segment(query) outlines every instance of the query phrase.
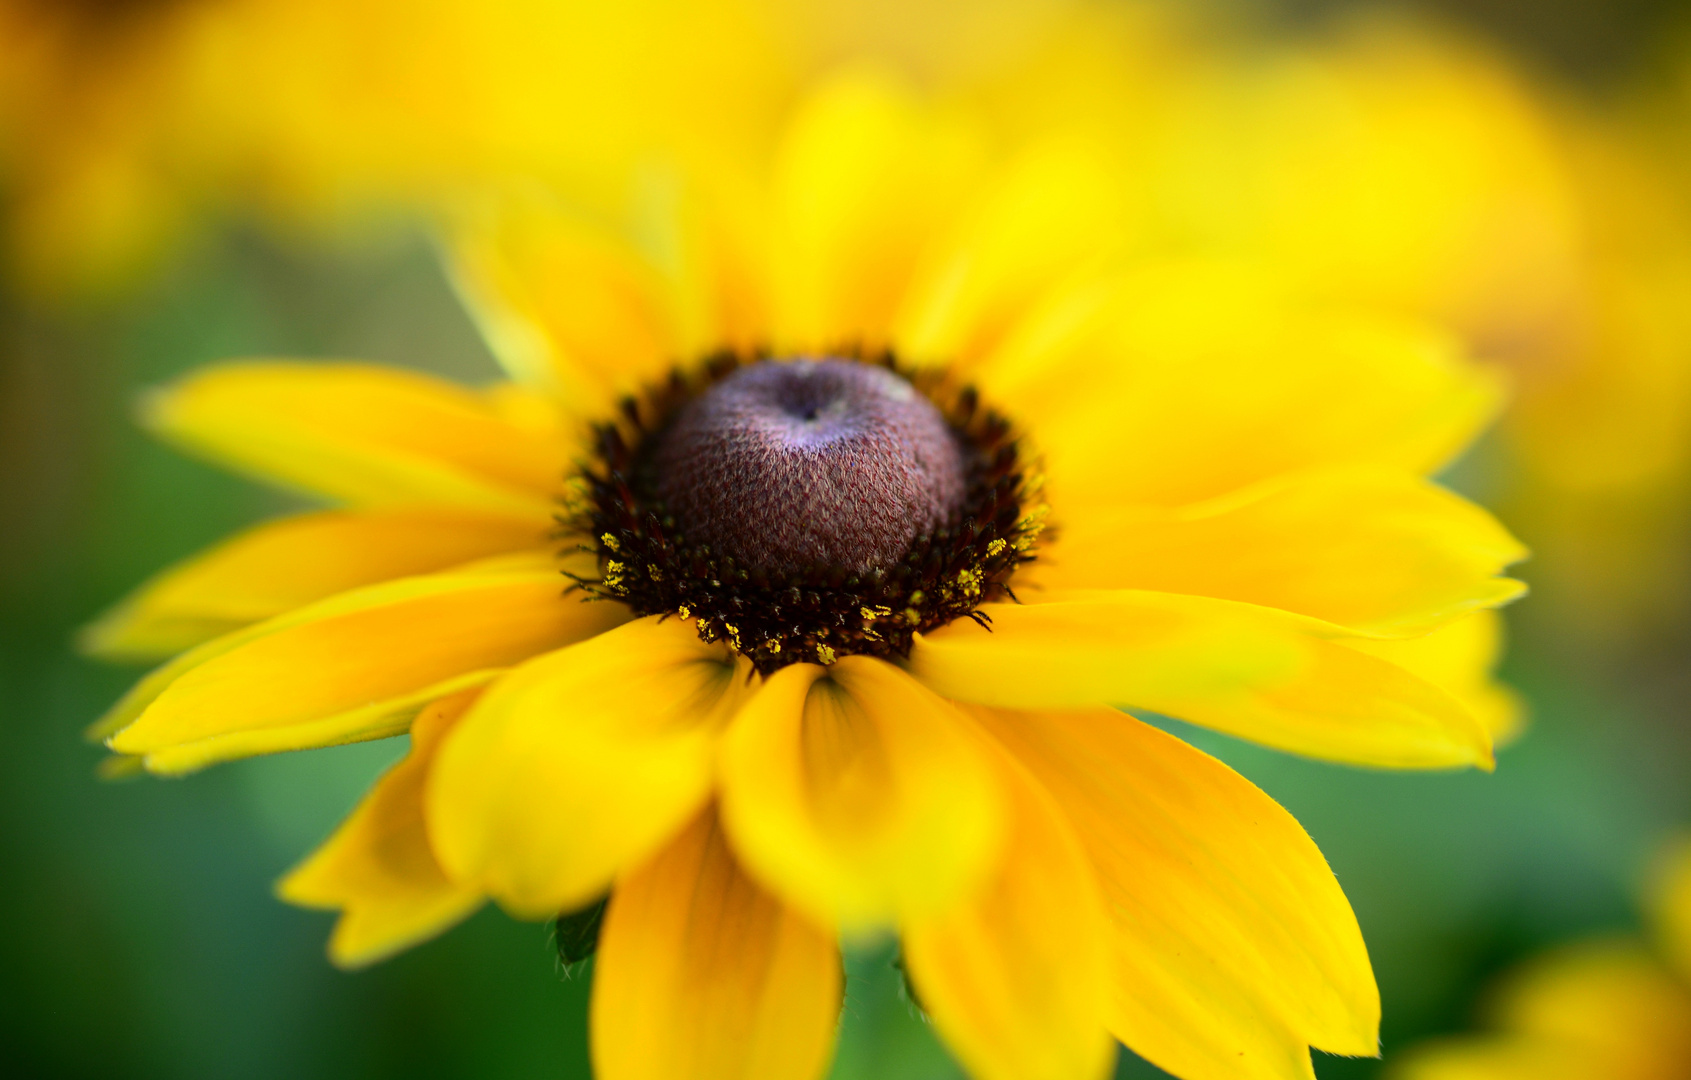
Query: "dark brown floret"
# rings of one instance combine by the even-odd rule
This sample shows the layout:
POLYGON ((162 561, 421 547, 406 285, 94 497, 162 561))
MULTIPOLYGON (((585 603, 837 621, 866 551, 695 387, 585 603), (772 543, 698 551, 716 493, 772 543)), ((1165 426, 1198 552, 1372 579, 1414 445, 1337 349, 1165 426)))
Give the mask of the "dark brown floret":
MULTIPOLYGON (((757 470, 725 481, 702 470, 711 467, 746 470, 734 453, 699 453, 700 438, 686 431, 709 391, 730 380, 742 387, 773 380, 775 405, 798 407, 791 384, 767 357, 720 353, 623 403, 620 417, 595 428, 593 460, 582 464, 562 520, 566 532, 599 557, 599 577, 575 579, 592 596, 623 602, 640 615, 672 615, 692 622, 704 641, 727 641, 765 675, 795 661, 828 664, 845 655, 907 656, 915 632, 927 632, 963 616, 985 623, 980 604, 1011 597, 1008 580, 1019 565, 1032 561, 1044 514, 1036 476, 1007 420, 980 405, 972 388, 953 385, 940 372, 904 370, 889 353, 863 357, 847 352, 813 365, 845 380, 833 393, 850 395, 887 377, 913 388, 944 424, 944 439, 932 431, 915 435, 925 467, 939 476, 909 482, 907 461, 883 462, 877 500, 902 502, 910 524, 907 537, 894 533, 874 514, 836 512, 830 526, 873 533, 835 543, 791 529, 791 507, 756 506, 756 500, 782 497, 757 485, 757 470), (725 534, 735 494, 746 506, 749 542, 725 534), (955 450, 955 465, 932 466, 935 455, 955 450), (861 365, 882 374, 840 372, 842 364, 861 365), (703 511, 686 493, 710 491, 703 511), (769 536, 791 533, 772 547, 769 536)), ((888 420, 908 422, 917 409, 888 420)), ((873 415, 880 404, 859 409, 873 415)))

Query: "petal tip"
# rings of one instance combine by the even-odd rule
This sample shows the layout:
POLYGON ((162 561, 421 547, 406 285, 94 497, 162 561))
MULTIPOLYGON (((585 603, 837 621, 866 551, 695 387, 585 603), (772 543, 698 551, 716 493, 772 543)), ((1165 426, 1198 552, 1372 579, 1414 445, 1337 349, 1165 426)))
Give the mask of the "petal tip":
POLYGON ((88 729, 88 734, 90 738, 101 743, 115 754, 130 756, 143 755, 148 748, 134 736, 134 722, 132 721, 114 730, 101 730, 111 722, 111 718, 103 718, 88 729))
POLYGON ((1473 766, 1484 772, 1490 773, 1496 770, 1496 759, 1495 748, 1492 741, 1488 736, 1482 745, 1476 747, 1472 759, 1473 766))
POLYGON ((290 905, 316 909, 333 909, 339 907, 337 903, 328 900, 319 892, 311 888, 311 880, 320 850, 307 857, 272 883, 272 893, 275 898, 290 905))
POLYGON ((117 611, 109 611, 77 629, 72 636, 71 644, 78 654, 95 659, 110 662, 121 661, 125 658, 116 644, 121 638, 120 628, 121 624, 117 611))
POLYGON ((111 748, 111 740, 129 725, 109 713, 83 728, 82 737, 86 742, 111 748))
POLYGON ((187 386, 191 384, 196 376, 189 376, 180 381, 172 384, 144 388, 136 396, 132 409, 132 413, 135 423, 144 430, 154 434, 166 434, 173 428, 173 416, 180 398, 187 386))
POLYGON ((100 781, 111 782, 124 781, 137 778, 146 770, 143 759, 131 755, 113 754, 101 760, 95 767, 95 775, 100 781))

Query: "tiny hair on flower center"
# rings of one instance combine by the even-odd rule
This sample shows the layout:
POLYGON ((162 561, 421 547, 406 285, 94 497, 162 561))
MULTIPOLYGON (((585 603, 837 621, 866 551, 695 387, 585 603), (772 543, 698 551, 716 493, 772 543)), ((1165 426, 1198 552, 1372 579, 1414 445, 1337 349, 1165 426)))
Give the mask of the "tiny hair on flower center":
POLYGON ((980 603, 1014 597, 1008 581, 1018 566, 1033 559, 1044 516, 1036 475, 1011 424, 937 370, 905 371, 891 354, 864 356, 843 349, 827 356, 783 359, 726 352, 672 372, 668 380, 622 402, 620 416, 596 426, 592 460, 583 463, 562 515, 564 531, 598 556, 599 576, 574 578, 590 597, 627 603, 638 615, 670 615, 689 621, 705 641, 726 641, 764 675, 795 661, 830 664, 843 655, 908 656, 914 635, 966 616, 986 625, 980 603))

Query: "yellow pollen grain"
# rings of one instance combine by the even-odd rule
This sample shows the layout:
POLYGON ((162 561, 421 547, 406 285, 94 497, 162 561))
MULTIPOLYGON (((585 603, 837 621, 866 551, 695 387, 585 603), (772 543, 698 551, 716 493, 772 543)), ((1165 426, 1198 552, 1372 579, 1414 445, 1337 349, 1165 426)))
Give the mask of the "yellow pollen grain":
POLYGON ((781 651, 781 644, 778 638, 770 638, 764 643, 764 647, 770 654, 779 654, 781 651))
POLYGON ((681 619, 686 620, 691 618, 692 612, 688 605, 683 604, 678 607, 678 614, 681 619))
POLYGON ((660 568, 654 564, 648 563, 646 568, 651 579, 654 581, 660 582, 664 580, 662 572, 660 568))
POLYGON ((612 552, 620 552, 620 544, 616 537, 607 532, 601 535, 600 539, 603 545, 612 552))
POLYGON ((961 591, 967 596, 974 596, 979 595, 983 576, 982 571, 971 568, 959 572, 956 579, 961 591))
POLYGON ((997 555, 1003 551, 1007 546, 1006 541, 1002 538, 997 538, 990 542, 987 548, 987 554, 989 558, 997 555))
POLYGON ((817 657, 824 666, 831 665, 837 660, 836 654, 832 647, 825 645, 817 645, 817 657))

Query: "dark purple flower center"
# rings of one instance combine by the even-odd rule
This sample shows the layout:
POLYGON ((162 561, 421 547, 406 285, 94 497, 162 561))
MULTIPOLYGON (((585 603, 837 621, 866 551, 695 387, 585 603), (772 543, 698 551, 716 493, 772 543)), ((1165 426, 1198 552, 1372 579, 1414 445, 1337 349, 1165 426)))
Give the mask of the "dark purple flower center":
POLYGON ((907 657, 918 635, 964 617, 987 625, 982 605, 1014 598, 1009 582, 1018 567, 1033 560, 1045 515, 1037 474, 1010 422, 940 370, 903 368, 892 354, 779 361, 725 351, 712 354, 621 402, 617 415, 594 426, 592 448, 564 505, 564 534, 598 555, 597 574, 568 573, 588 597, 625 603, 634 614, 680 618, 706 642, 726 642, 765 676, 793 662, 830 665, 843 656, 907 657))
POLYGON ((659 494, 690 543, 703 544, 745 566, 780 574, 815 568, 841 568, 857 574, 896 565, 917 537, 931 533, 957 518, 967 489, 964 456, 955 434, 935 405, 902 377, 884 367, 837 359, 756 362, 739 369, 687 404, 658 443, 654 460, 659 494))

